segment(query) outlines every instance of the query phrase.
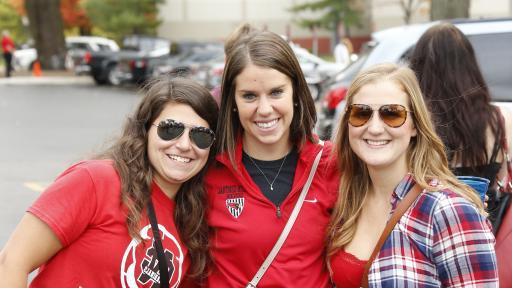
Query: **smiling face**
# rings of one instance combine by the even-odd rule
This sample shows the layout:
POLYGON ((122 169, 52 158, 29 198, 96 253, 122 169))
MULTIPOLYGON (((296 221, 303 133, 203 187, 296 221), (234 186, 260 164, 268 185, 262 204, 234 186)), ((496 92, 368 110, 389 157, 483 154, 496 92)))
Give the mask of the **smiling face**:
MULTIPOLYGON (((408 113, 406 121, 402 126, 394 128, 389 126, 382 121, 378 112, 374 111, 372 116, 368 122, 358 128, 348 124, 348 133, 350 146, 354 152, 367 166, 369 170, 392 169, 398 173, 406 174, 407 170, 406 153, 412 136, 416 136, 417 132, 410 113, 408 113)), ((395 82, 388 80, 382 80, 364 85, 353 98, 352 104, 365 104, 370 106, 376 110, 383 105, 390 104, 399 104, 405 106, 410 112, 409 97, 395 82)))
POLYGON ((284 74, 274 69, 262 67, 249 63, 235 79, 235 101, 240 122, 244 130, 243 136, 244 148, 251 156, 264 160, 269 156, 258 155, 258 153, 264 154, 267 151, 272 151, 274 155, 283 156, 288 152, 291 147, 290 134, 290 126, 294 115, 293 102, 293 91, 291 79, 284 74))
POLYGON ((200 149, 190 140, 189 135, 190 128, 186 128, 182 135, 175 139, 168 141, 162 140, 158 135, 156 126, 162 121, 166 119, 171 119, 194 126, 201 126, 209 128, 208 122, 202 118, 189 106, 185 104, 173 103, 168 103, 157 118, 153 122, 148 132, 148 142, 147 149, 149 159, 154 171, 154 176, 155 180, 165 193, 172 198, 183 183, 197 174, 205 165, 208 159, 210 148, 206 149, 200 149))

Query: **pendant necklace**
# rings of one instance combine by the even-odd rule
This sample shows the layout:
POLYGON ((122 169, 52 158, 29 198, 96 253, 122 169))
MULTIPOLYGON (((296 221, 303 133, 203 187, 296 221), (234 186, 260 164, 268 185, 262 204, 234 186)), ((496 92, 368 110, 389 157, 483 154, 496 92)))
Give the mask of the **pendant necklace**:
POLYGON ((285 162, 288 155, 288 154, 284 157, 282 162, 277 173, 272 182, 271 183, 265 174, 255 162, 252 157, 248 154, 247 155, 252 163, 258 170, 263 176, 266 181, 269 185, 271 191, 273 191, 273 185, 276 180, 278 177, 285 162))

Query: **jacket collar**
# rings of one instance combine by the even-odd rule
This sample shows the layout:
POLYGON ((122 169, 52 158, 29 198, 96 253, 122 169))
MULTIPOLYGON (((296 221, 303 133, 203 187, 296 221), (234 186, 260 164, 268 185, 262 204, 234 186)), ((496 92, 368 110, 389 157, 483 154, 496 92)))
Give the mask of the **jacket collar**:
MULTIPOLYGON (((299 159, 297 160, 302 161, 306 163, 311 161, 311 155, 316 155, 321 148, 321 146, 313 143, 309 141, 306 141, 303 146, 299 151, 298 149, 299 159)), ((236 143, 235 152, 235 162, 237 167, 241 167, 242 163, 243 142, 241 134, 237 139, 236 143)), ((227 152, 223 152, 216 156, 216 160, 223 164, 227 166, 231 166, 230 163, 229 156, 227 152)), ((314 135, 316 141, 318 141, 318 136, 314 135)))

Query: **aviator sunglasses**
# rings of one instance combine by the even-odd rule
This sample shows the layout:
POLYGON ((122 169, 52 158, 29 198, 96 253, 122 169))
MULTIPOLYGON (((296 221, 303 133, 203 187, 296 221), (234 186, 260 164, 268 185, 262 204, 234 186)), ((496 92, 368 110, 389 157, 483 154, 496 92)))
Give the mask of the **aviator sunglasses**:
POLYGON ((170 119, 162 120, 159 124, 151 124, 157 127, 157 133, 160 138, 165 141, 170 141, 178 138, 185 132, 185 128, 189 128, 189 136, 191 140, 198 148, 202 149, 206 149, 210 147, 213 143, 215 139, 215 133, 211 129, 204 127, 200 126, 196 126, 190 125, 170 119))
POLYGON ((371 106, 364 104, 352 104, 347 108, 347 112, 349 116, 348 120, 349 124, 355 127, 359 127, 364 125, 370 120, 373 115, 373 111, 378 111, 379 117, 384 123, 390 127, 395 128, 402 126, 405 122, 407 118, 407 113, 412 111, 408 111, 403 105, 397 104, 389 104, 380 106, 378 109, 374 110, 371 106))

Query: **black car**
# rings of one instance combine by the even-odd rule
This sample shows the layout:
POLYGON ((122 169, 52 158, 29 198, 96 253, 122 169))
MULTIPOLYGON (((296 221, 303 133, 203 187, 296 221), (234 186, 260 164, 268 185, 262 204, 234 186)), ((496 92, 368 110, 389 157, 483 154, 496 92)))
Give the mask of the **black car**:
POLYGON ((184 41, 182 42, 173 43, 171 53, 157 57, 153 57, 148 55, 134 59, 124 59, 122 66, 123 71, 128 71, 131 75, 131 82, 138 83, 143 83, 152 77, 164 74, 168 74, 186 77, 192 76, 205 65, 209 62, 223 56, 223 46, 221 43, 184 41))
POLYGON ((161 57, 165 55, 169 55, 170 51, 171 41, 167 39, 143 35, 133 35, 124 38, 122 48, 120 51, 108 51, 92 52, 88 55, 85 56, 91 69, 90 70, 91 75, 97 84, 119 84, 121 81, 132 78, 129 72, 118 66, 119 63, 129 61, 136 61, 139 59, 146 57, 161 57))

